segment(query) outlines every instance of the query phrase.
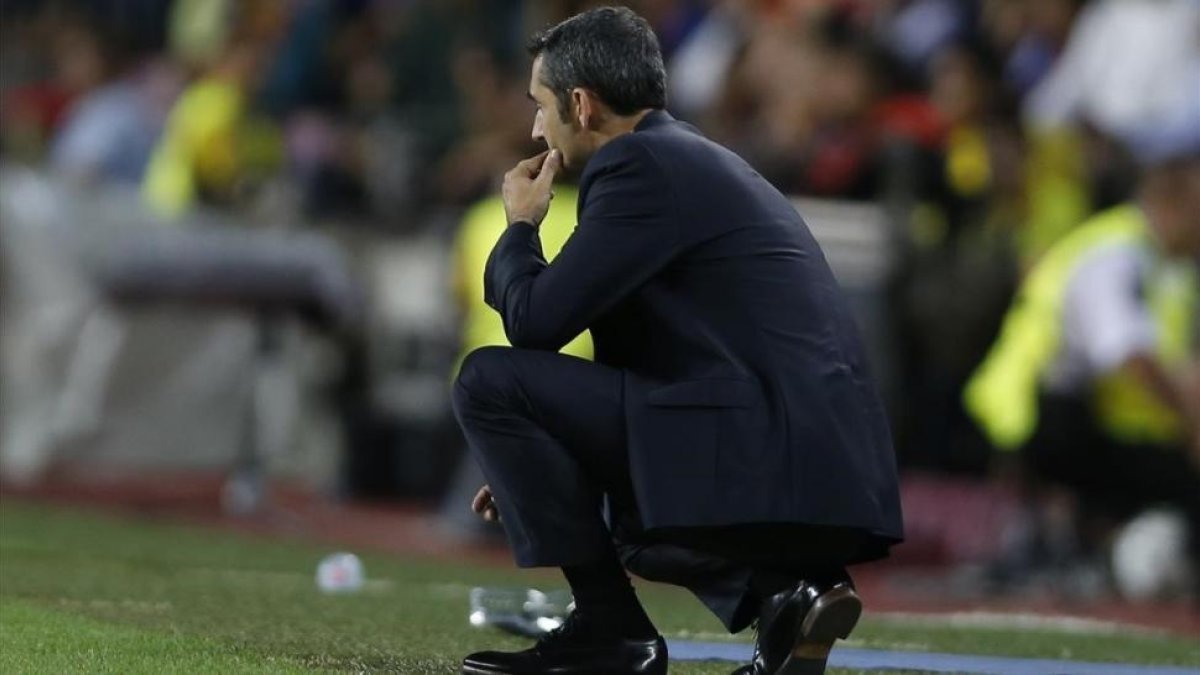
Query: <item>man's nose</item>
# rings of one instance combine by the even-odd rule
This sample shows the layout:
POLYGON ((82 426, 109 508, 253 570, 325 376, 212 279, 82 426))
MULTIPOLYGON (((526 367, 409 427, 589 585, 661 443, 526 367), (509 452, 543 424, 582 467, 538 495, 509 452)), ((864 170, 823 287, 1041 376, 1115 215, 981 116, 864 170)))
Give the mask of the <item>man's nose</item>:
POLYGON ((544 134, 542 116, 541 111, 538 111, 535 115, 531 136, 532 140, 536 142, 540 142, 544 140, 544 134))

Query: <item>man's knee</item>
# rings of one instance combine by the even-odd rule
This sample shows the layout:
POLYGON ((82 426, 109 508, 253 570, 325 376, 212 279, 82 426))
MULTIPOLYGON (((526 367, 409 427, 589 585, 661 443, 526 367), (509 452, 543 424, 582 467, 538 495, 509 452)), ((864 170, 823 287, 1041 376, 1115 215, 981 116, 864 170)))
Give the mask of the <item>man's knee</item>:
POLYGON ((453 402, 456 409, 461 411, 463 406, 484 401, 494 400, 510 387, 515 375, 512 362, 513 349, 509 347, 489 346, 471 351, 463 361, 453 388, 453 402))
POLYGON ((662 543, 638 543, 618 540, 616 546, 618 557, 627 571, 646 580, 687 586, 704 584, 742 568, 725 559, 688 548, 662 543))

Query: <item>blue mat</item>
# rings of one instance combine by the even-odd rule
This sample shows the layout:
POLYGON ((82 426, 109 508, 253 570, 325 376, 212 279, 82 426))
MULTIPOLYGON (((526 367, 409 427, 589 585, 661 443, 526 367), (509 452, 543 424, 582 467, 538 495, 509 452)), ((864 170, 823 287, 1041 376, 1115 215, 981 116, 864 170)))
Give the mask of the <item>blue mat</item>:
MULTIPOLYGON (((1109 663, 1081 662, 1062 660, 1001 657, 835 647, 828 661, 829 667, 871 670, 904 670, 980 674, 1015 675, 1200 675, 1200 668, 1192 668, 1109 663)), ((668 651, 673 660, 695 661, 702 660, 717 660, 746 663, 752 657, 752 646, 744 643, 697 642, 684 640, 668 640, 668 651)))

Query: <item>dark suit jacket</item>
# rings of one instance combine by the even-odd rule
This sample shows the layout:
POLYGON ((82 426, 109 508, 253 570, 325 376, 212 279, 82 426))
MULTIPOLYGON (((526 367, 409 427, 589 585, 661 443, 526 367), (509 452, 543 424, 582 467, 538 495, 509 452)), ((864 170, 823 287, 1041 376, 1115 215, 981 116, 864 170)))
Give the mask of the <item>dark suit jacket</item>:
POLYGON ((610 140, 588 162, 581 176, 578 225, 552 266, 544 260, 535 227, 523 222, 510 225, 492 252, 485 274, 485 300, 502 315, 509 340, 516 347, 557 350, 587 327, 593 332, 596 361, 624 371, 629 467, 646 530, 756 524, 803 524, 860 527, 891 543, 903 537, 894 456, 885 414, 869 374, 857 330, 821 250, 791 203, 736 155, 660 110, 646 115, 634 132, 610 140))

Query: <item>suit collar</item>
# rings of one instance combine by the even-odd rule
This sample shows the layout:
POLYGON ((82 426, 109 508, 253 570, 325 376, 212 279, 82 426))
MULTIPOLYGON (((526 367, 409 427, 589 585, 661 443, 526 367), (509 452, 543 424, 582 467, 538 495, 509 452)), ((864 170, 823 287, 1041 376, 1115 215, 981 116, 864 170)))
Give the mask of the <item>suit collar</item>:
POLYGON ((634 128, 635 132, 646 130, 665 125, 674 121, 674 119, 669 113, 664 110, 657 109, 652 110, 643 117, 634 128))

